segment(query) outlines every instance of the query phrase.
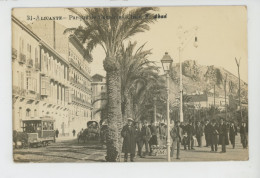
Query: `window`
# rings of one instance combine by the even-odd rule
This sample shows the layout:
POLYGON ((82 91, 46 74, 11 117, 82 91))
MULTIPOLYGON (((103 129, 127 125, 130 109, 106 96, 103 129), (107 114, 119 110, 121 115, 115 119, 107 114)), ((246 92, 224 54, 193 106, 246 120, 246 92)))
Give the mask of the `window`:
POLYGON ((30 60, 31 58, 31 45, 29 44, 27 44, 27 55, 30 60))
POLYGON ((26 89, 28 90, 32 90, 32 86, 31 73, 30 71, 26 71, 26 89))
POLYGON ((38 55, 38 50, 39 49, 35 48, 35 66, 37 67, 39 67, 38 55), (37 65, 38 65, 38 66, 37 66, 37 65))
POLYGON ((49 86, 49 81, 48 77, 46 77, 42 76, 41 81, 41 95, 49 95, 49 90, 50 84, 49 86))
POLYGON ((19 45, 20 53, 23 53, 24 51, 24 41, 20 36, 19 45))
POLYGON ((30 117, 31 111, 28 107, 26 110, 26 117, 30 117))
POLYGON ((18 116, 21 120, 22 117, 22 107, 19 107, 18 116))
POLYGON ((34 112, 34 116, 37 117, 37 110, 35 108, 34 112))

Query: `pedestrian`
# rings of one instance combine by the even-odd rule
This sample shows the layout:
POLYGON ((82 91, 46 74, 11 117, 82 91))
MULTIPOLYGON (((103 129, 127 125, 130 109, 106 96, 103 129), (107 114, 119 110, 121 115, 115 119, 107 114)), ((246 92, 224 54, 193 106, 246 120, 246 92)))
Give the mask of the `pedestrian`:
POLYGON ((229 138, 232 145, 233 149, 235 148, 235 138, 237 134, 237 128, 234 123, 235 122, 231 122, 230 126, 229 127, 229 138))
POLYGON ((209 135, 210 131, 209 128, 210 130, 210 125, 208 119, 207 121, 206 119, 204 128, 204 132, 206 144, 205 148, 206 147, 210 146, 210 136, 209 135))
POLYGON ((217 152, 218 148, 218 127, 217 127, 215 119, 213 119, 209 125, 209 136, 210 138, 209 143, 211 146, 211 151, 213 152, 217 152))
POLYGON ((223 118, 220 119, 219 130, 219 145, 222 145, 222 149, 221 153, 225 153, 226 151, 226 145, 228 145, 228 129, 225 123, 224 122, 223 118))
POLYGON ((59 134, 59 130, 57 129, 56 128, 55 135, 56 133, 56 138, 58 138, 59 134))
POLYGON ((183 137, 183 131, 181 127, 180 126, 180 121, 176 121, 175 124, 175 125, 170 132, 171 137, 173 142, 172 141, 171 153, 171 157, 173 157, 175 148, 177 149, 176 159, 180 159, 180 148, 183 137))
POLYGON ((164 123, 160 123, 159 127, 160 139, 161 145, 164 145, 166 142, 166 133, 167 129, 166 131, 166 125, 164 123))
POLYGON ((138 150, 138 156, 142 158, 143 157, 142 154, 143 140, 142 130, 143 124, 140 122, 138 122, 136 129, 136 142, 138 150))
POLYGON ((144 152, 143 156, 146 156, 149 152, 148 146, 150 138, 151 138, 151 132, 149 126, 148 128, 148 123, 145 119, 144 124, 142 128, 142 135, 143 139, 141 140, 143 141, 142 148, 144 144, 145 146, 145 154, 144 152))
POLYGON ((198 144, 198 147, 202 147, 202 143, 203 129, 200 122, 198 120, 195 130, 196 136, 198 144))
POLYGON ((150 128, 152 137, 151 137, 149 141, 150 153, 151 156, 152 152, 152 146, 154 145, 158 145, 158 142, 157 137, 158 133, 157 128, 153 120, 151 123, 151 124, 150 128))
POLYGON ((246 149, 248 145, 248 126, 245 121, 243 121, 240 128, 240 132, 241 142, 244 150, 245 149, 246 149))
POLYGON ((73 133, 73 137, 75 137, 75 134, 76 132, 74 128, 72 132, 73 133))
POLYGON ((134 160, 136 148, 136 132, 135 128, 133 124, 134 120, 132 118, 128 118, 127 120, 128 122, 123 128, 121 132, 122 138, 123 136, 123 141, 122 152, 125 153, 124 156, 124 160, 126 163, 128 159, 128 155, 130 152, 130 161, 133 162, 134 160))
POLYGON ((188 143, 184 144, 184 150, 186 150, 186 144, 188 145, 188 149, 191 150, 191 149, 194 150, 193 145, 194 147, 193 135, 194 137, 194 127, 192 123, 192 121, 191 119, 187 125, 186 125, 185 129, 187 133, 187 142, 188 143))

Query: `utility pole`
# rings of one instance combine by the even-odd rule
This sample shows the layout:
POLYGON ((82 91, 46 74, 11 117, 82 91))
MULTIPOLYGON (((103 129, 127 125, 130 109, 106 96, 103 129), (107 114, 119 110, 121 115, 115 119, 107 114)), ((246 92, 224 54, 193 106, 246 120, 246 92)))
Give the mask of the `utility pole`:
POLYGON ((238 93, 239 97, 239 102, 240 116, 240 122, 242 122, 242 115, 241 100, 241 93, 240 78, 240 60, 241 59, 237 60, 236 56, 235 59, 238 69, 238 77, 239 89, 238 93))
POLYGON ((224 86, 225 96, 225 118, 227 121, 227 109, 226 96, 226 88, 227 78, 227 74, 226 74, 224 82, 224 86))

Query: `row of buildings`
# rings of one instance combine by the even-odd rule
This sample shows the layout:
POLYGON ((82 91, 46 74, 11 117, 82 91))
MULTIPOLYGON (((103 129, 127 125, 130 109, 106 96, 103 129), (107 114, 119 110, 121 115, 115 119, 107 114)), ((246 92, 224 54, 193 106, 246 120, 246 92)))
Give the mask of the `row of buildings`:
POLYGON ((90 76, 90 63, 92 61, 84 56, 84 52, 85 48, 74 34, 66 35, 63 31, 67 28, 54 21, 36 21, 28 26, 12 15, 12 44, 13 100, 13 129, 18 131, 22 130, 22 120, 49 118, 55 120, 55 129, 58 129, 62 135, 69 135, 73 129, 78 131, 86 127, 86 123, 91 120, 99 121, 100 118, 98 114, 94 115, 95 110, 101 106, 100 101, 92 105, 92 101, 98 98, 105 89, 105 78, 100 75, 90 76))

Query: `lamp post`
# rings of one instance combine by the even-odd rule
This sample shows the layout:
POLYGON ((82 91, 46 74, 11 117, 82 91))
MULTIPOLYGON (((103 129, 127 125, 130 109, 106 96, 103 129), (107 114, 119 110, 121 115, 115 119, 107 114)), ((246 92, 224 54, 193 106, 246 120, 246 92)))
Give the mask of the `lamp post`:
POLYGON ((178 46, 179 55, 180 73, 180 122, 183 122, 183 88, 182 71, 182 54, 183 50, 187 44, 190 40, 192 38, 194 38, 194 42, 193 44, 196 49, 198 46, 198 39, 196 35, 197 33, 198 27, 195 27, 189 30, 185 31, 182 30, 182 26, 180 26, 179 29, 179 48, 178 46))
POLYGON ((167 158, 168 162, 172 161, 170 159, 170 125, 169 108, 169 73, 173 60, 168 54, 166 51, 165 54, 161 60, 161 61, 163 68, 164 71, 166 75, 166 84, 167 100, 166 99, 167 107, 167 158))

